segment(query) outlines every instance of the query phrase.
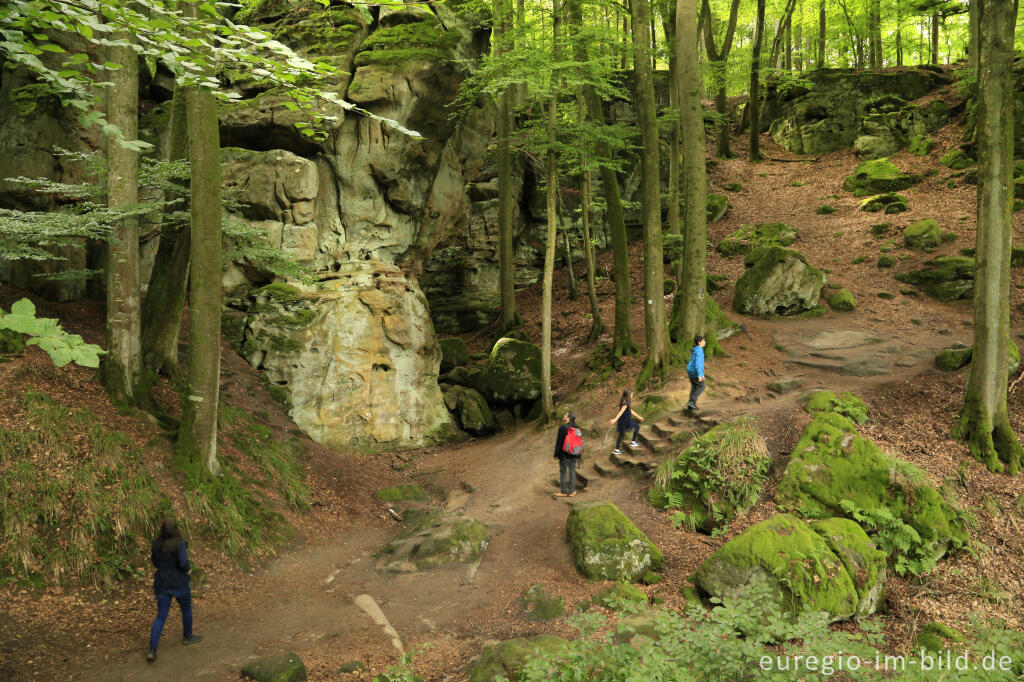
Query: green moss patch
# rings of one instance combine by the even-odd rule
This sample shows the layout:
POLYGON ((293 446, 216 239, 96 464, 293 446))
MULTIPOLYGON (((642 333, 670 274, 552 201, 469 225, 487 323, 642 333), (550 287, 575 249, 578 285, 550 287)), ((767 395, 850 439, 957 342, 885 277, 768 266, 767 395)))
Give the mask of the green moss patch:
POLYGON ((837 311, 852 311, 856 309, 856 303, 853 294, 848 290, 844 288, 838 290, 828 298, 829 307, 837 311))
POLYGON ((761 223, 754 226, 744 225, 718 243, 717 250, 722 254, 726 256, 749 253, 753 248, 760 246, 790 246, 799 236, 798 231, 781 222, 773 222, 771 223, 761 223))
POLYGON ((935 145, 935 140, 921 134, 913 135, 906 150, 910 153, 919 156, 926 156, 931 152, 935 145))
POLYGON ((648 598, 645 592, 639 588, 631 584, 623 583, 618 583, 598 593, 594 598, 595 603, 615 611, 622 610, 625 606, 633 604, 648 604, 648 598))
POLYGON ((544 584, 535 584, 526 590, 520 597, 520 603, 525 615, 528 620, 540 622, 547 622, 561 617, 564 613, 564 603, 562 599, 550 596, 544 584))
POLYGON ((457 337, 453 337, 438 340, 442 355, 440 369, 441 373, 447 373, 456 367, 468 364, 469 360, 469 354, 465 341, 457 337))
POLYGON ((904 212, 909 209, 906 197, 900 194, 893 192, 868 197, 859 203, 859 210, 867 212, 883 212, 887 214, 894 214, 904 212))
POLYGON ((409 23, 403 23, 378 28, 362 43, 355 59, 355 66, 375 65, 398 67, 412 61, 426 61, 436 64, 446 63, 451 60, 454 48, 459 44, 460 34, 454 31, 445 31, 435 21, 416 21, 409 23))
POLYGON ((859 164, 853 173, 844 182, 843 188, 847 191, 853 192, 856 196, 865 196, 899 191, 907 188, 921 181, 921 176, 907 174, 901 170, 887 158, 880 158, 859 164))
POLYGON ((484 647, 477 663, 471 668, 468 678, 469 682, 491 682, 497 679, 516 679, 516 674, 528 661, 540 656, 554 656, 566 649, 568 642, 557 636, 542 634, 527 639, 521 638, 509 640, 494 646, 484 647))
POLYGON ((296 653, 290 652, 276 657, 258 660, 248 663, 242 667, 241 673, 244 678, 254 680, 258 682, 299 682, 307 679, 307 671, 303 661, 296 653))
POLYGON ((374 494, 376 498, 386 502, 409 501, 425 501, 429 500, 429 496, 418 484, 402 484, 377 490, 374 494))
POLYGON ((897 280, 905 283, 917 285, 927 293, 941 301, 951 301, 967 297, 973 291, 975 262, 975 258, 962 256, 941 256, 925 263, 920 269, 896 275, 897 280))
POLYGON ((936 221, 930 217, 913 223, 907 226, 903 231, 905 244, 908 249, 924 250, 928 251, 937 248, 942 241, 942 236, 941 231, 936 221))
POLYGON ((966 366, 970 363, 973 352, 973 348, 959 344, 955 344, 948 347, 937 354, 934 360, 936 367, 948 371, 954 371, 966 366))
POLYGON ((953 148, 940 157, 940 163, 954 170, 960 170, 968 168, 974 165, 975 161, 964 152, 957 148, 953 148))
POLYGON ((661 570, 664 566, 663 554, 613 503, 606 500, 593 500, 575 504, 569 514, 566 528, 577 568, 586 578, 612 580, 619 582, 636 582, 649 570, 661 570))

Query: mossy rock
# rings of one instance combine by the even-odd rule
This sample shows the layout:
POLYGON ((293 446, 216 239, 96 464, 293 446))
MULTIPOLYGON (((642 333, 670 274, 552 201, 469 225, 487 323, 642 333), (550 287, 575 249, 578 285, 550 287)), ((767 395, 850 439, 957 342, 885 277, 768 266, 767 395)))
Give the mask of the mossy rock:
POLYGON ((649 570, 660 570, 665 566, 662 552, 611 502, 606 500, 593 500, 574 504, 567 520, 567 536, 571 545, 576 566, 587 579, 601 579, 619 582, 636 582, 649 570))
POLYGON ((865 196, 900 191, 920 182, 921 176, 908 174, 902 171, 887 158, 881 158, 860 163, 855 170, 844 182, 843 188, 847 191, 853 192, 855 196, 865 196))
POLYGON ((307 679, 307 671, 301 658, 296 653, 288 653, 273 658, 263 659, 249 663, 242 667, 241 671, 242 677, 262 682, 296 682, 307 679))
POLYGON ((954 371, 966 366, 970 363, 973 353, 973 348, 960 344, 955 344, 946 348, 936 355, 934 360, 935 366, 941 369, 949 371, 954 371))
POLYGON ((897 275, 896 279, 902 282, 919 286, 927 293, 941 301, 951 301, 966 297, 973 291, 975 262, 975 258, 962 256, 942 256, 926 262, 921 269, 897 275))
POLYGON ((852 311, 856 309, 856 304, 853 294, 848 290, 843 288, 831 295, 828 299, 828 304, 833 310, 840 311, 852 311))
POLYGON ((934 621, 925 625, 922 629, 923 632, 931 633, 949 640, 955 643, 959 643, 965 641, 965 635, 958 630, 952 627, 938 621, 934 621))
MULTIPOLYGON (((952 548, 962 546, 968 538, 961 515, 932 487, 926 484, 927 477, 913 465, 882 452, 873 441, 859 435, 852 420, 835 412, 819 412, 805 429, 793 452, 777 491, 776 502, 780 509, 797 513, 808 518, 853 517, 872 519, 885 517, 910 526, 920 538, 915 557, 927 563, 936 561, 952 548)), ((891 558, 895 563, 905 550, 896 549, 891 558)), ((869 528, 870 535, 881 532, 869 528)))
MULTIPOLYGON (((539 399, 541 390, 541 350, 536 344, 507 337, 498 340, 492 349, 485 368, 474 386, 492 403, 519 403, 539 399)), ((552 374, 556 370, 552 363, 552 374)))
POLYGON ((0 354, 19 354, 23 352, 25 347, 25 336, 22 334, 9 329, 0 329, 0 354))
POLYGON ((876 263, 876 267, 880 269, 885 269, 892 268, 897 262, 896 258, 892 256, 886 255, 882 255, 877 259, 876 263))
POLYGON ((344 663, 340 666, 337 671, 340 674, 352 674, 366 670, 366 664, 359 660, 355 660, 344 663))
POLYGON ((666 611, 660 608, 647 608, 635 613, 631 613, 620 618, 617 624, 615 631, 612 635, 612 643, 617 645, 628 644, 639 638, 650 640, 658 639, 658 626, 666 617, 666 611))
POLYGON ((377 553, 376 569, 385 572, 410 572, 456 562, 470 563, 479 560, 489 543, 491 535, 487 527, 473 518, 452 512, 435 512, 419 516, 377 553))
POLYGON ((760 246, 789 246, 798 238, 799 234, 796 230, 782 222, 759 223, 752 227, 748 225, 742 226, 730 235, 722 239, 717 245, 717 249, 723 256, 730 256, 749 253, 753 248, 760 246))
POLYGON ((933 218, 928 218, 913 223, 904 228, 903 234, 906 248, 910 249, 930 251, 938 247, 942 241, 942 234, 937 222, 933 218))
POLYGON ((946 648, 941 638, 931 633, 921 632, 916 639, 916 642, 919 649, 923 649, 935 653, 940 653, 946 648))
POLYGON ((821 290, 827 279, 822 271, 809 265, 803 255, 797 251, 779 246, 755 248, 745 259, 746 270, 736 283, 736 291, 733 304, 736 312, 761 315, 795 314, 817 307, 821 290))
POLYGON ((783 611, 794 615, 806 611, 822 611, 828 614, 830 621, 849 619, 857 614, 860 598, 852 579, 844 565, 821 536, 806 523, 788 514, 779 514, 748 528, 721 547, 697 569, 693 580, 703 591, 718 598, 751 585, 764 585, 783 611))
POLYGON ((737 192, 742 190, 744 188, 740 182, 731 182, 724 185, 723 186, 724 189, 731 192, 737 192))
POLYGON ((632 603, 637 604, 645 604, 649 601, 645 592, 639 588, 631 584, 625 583, 618 583, 598 593, 594 598, 594 603, 616 611, 621 609, 624 604, 632 603))
POLYGON ((377 490, 374 494, 377 499, 388 502, 409 501, 429 501, 429 496, 418 484, 402 484, 377 490))
POLYGON ((826 215, 835 213, 836 211, 835 207, 828 205, 820 205, 816 210, 817 215, 826 215))
POLYGON ((913 135, 908 145, 907 151, 912 154, 919 156, 926 156, 931 152, 935 145, 935 141, 923 134, 913 135))
POLYGON ((434 64, 443 64, 452 60, 453 51, 461 39, 461 34, 457 31, 446 31, 437 22, 432 20, 424 12, 424 20, 378 27, 369 37, 362 42, 355 59, 355 66, 377 65, 395 69, 413 61, 425 61, 434 64))
MULTIPOLYGON (((870 212, 883 212, 887 214, 893 214, 908 211, 908 205, 906 197, 900 194, 893 192, 873 196, 868 197, 860 202, 858 206, 861 211, 870 212)), ((881 236, 872 231, 873 236, 881 236)), ((881 234, 888 233, 887 229, 881 234)))
POLYGON ((940 163, 953 170, 960 170, 968 168, 974 165, 975 161, 969 157, 966 153, 959 149, 953 148, 940 157, 940 163))
POLYGON ((852 420, 858 424, 862 424, 867 421, 869 412, 867 407, 861 399, 852 393, 844 392, 838 395, 830 391, 822 390, 807 395, 804 404, 804 409, 813 416, 825 412, 836 412, 852 420))
POLYGON ((645 585, 649 585, 647 586, 658 584, 664 578, 660 573, 653 571, 649 571, 642 576, 641 582, 645 585))
POLYGON ((442 393, 446 408, 456 416, 462 429, 468 433, 477 436, 485 436, 494 434, 501 428, 484 397, 475 389, 459 385, 442 384, 442 393))
POLYGON ((525 615, 528 620, 539 622, 547 622, 561 617, 564 613, 564 600, 550 596, 544 584, 535 584, 526 590, 520 597, 520 603, 525 615))
POLYGON ((885 596, 885 583, 887 572, 887 555, 877 548, 860 525, 849 519, 834 517, 811 522, 810 527, 823 538, 833 552, 842 562, 857 591, 859 601, 855 615, 860 619, 878 611, 884 606, 885 596))
POLYGON ((493 646, 485 646, 477 662, 470 670, 468 676, 469 682, 490 682, 499 678, 515 679, 517 671, 528 661, 542 655, 555 655, 564 650, 568 643, 565 639, 553 635, 541 634, 528 639, 520 638, 509 640, 493 646))
POLYGON ((727 212, 730 205, 726 196, 719 194, 711 194, 709 193, 706 198, 706 211, 707 223, 713 223, 723 218, 727 212))
POLYGON ((463 339, 457 337, 438 339, 442 355, 440 367, 441 373, 447 373, 456 367, 467 365, 470 359, 466 344, 463 339))
POLYGON ((870 226, 870 233, 874 238, 879 239, 888 235, 891 229, 891 223, 881 223, 870 226))

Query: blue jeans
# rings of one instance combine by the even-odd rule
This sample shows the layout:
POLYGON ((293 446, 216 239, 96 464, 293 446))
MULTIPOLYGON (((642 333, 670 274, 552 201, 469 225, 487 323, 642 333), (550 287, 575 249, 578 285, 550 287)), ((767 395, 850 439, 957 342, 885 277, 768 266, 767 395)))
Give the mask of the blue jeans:
POLYGON ((688 404, 695 408, 697 400, 704 391, 705 389, 705 381, 693 377, 689 377, 691 388, 688 404))
POLYGON ((169 593, 161 593, 155 595, 157 603, 157 616, 153 623, 150 636, 149 649, 155 651, 170 609, 172 598, 177 599, 182 613, 183 637, 187 639, 192 636, 192 622, 193 618, 191 604, 191 597, 190 590, 186 590, 169 593))
POLYGON ((570 493, 575 492, 576 482, 576 466, 579 459, 575 457, 559 457, 560 483, 561 492, 566 493, 570 493))

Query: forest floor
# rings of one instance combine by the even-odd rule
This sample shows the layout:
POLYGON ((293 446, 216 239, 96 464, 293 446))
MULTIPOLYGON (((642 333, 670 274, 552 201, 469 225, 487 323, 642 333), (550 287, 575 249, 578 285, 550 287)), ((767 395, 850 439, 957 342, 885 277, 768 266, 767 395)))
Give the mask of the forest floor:
MULTIPOLYGON (((427 680, 460 680, 485 643, 538 633, 575 634, 562 620, 540 625, 526 620, 518 599, 529 586, 542 582, 571 609, 607 586, 578 577, 563 530, 570 503, 554 496, 557 467, 552 459, 553 429, 526 424, 492 437, 398 454, 353 455, 329 451, 305 439, 314 505, 309 513, 288 515, 297 532, 286 546, 243 569, 195 541, 192 552, 205 577, 194 589, 195 624, 204 641, 183 651, 178 639, 181 618, 172 610, 156 664, 143 659, 153 608, 148 576, 127 582, 110 593, 86 587, 48 588, 0 587, 0 679, 139 680, 229 680, 248 660, 293 651, 303 656, 311 679, 369 679, 398 660, 399 653, 386 634, 353 603, 357 595, 371 595, 394 626, 407 652, 425 647, 415 658, 415 670, 427 680), (372 554, 401 528, 372 491, 401 482, 417 482, 429 492, 436 508, 461 509, 489 526, 494 535, 480 564, 391 576, 375 573, 372 554), (339 666, 355 659, 367 664, 362 673, 338 673, 339 666)), ((709 226, 712 244, 744 224, 782 220, 801 231, 797 249, 857 297, 857 311, 810 318, 742 319, 748 331, 722 342, 729 357, 708 359, 708 389, 700 405, 720 417, 753 414, 777 461, 762 503, 734 523, 727 534, 715 538, 674 528, 668 516, 644 503, 650 480, 631 476, 600 480, 572 500, 604 498, 614 501, 665 552, 665 580, 644 590, 681 610, 680 589, 698 565, 729 538, 773 513, 773 494, 788 455, 809 418, 797 405, 796 395, 813 388, 855 392, 869 405, 871 420, 860 429, 884 450, 922 468, 936 486, 969 459, 961 500, 978 518, 972 550, 945 559, 921 581, 889 577, 887 611, 877 617, 885 626, 889 650, 908 651, 920 625, 936 619, 964 628, 971 613, 1002 618, 1013 628, 1024 628, 1024 536, 1018 502, 1024 494, 1024 478, 991 474, 948 435, 962 396, 966 374, 935 370, 933 354, 954 341, 971 343, 971 302, 944 304, 906 291, 892 276, 934 256, 900 250, 894 272, 875 267, 881 244, 868 227, 888 219, 895 235, 910 222, 931 216, 959 236, 939 254, 974 245, 974 186, 946 187, 948 172, 936 159, 959 142, 962 122, 954 122, 933 135, 939 144, 927 158, 898 153, 893 160, 907 171, 933 174, 906 192, 911 211, 894 217, 859 212, 856 199, 840 187, 858 161, 851 152, 836 152, 813 161, 748 163, 740 158, 718 162, 709 172, 709 190, 727 194, 732 205, 724 220, 709 226), (819 367, 794 365, 786 352, 825 331, 874 335, 886 373, 868 377, 843 376, 819 367), (781 375, 803 379, 801 390, 775 397, 765 385, 781 375), (739 181, 743 189, 724 193, 724 184, 739 181), (815 213, 825 203, 837 209, 827 216, 815 213)), ((615 414, 617 394, 635 380, 642 356, 631 358, 610 379, 593 385, 586 364, 596 347, 582 342, 589 329, 587 297, 567 301, 566 275, 556 273, 554 325, 555 390, 561 406, 597 423, 585 446, 591 455, 612 446, 607 420, 615 414)), ((91 370, 54 370, 38 350, 0 368, 0 379, 9 395, 31 389, 83 402, 142 444, 153 475, 167 475, 168 449, 154 425, 106 407, 91 370)), ((267 417, 278 433, 291 435, 295 427, 260 387, 254 371, 225 345, 223 390, 226 401, 267 417)), ((91 341, 103 337, 99 307, 86 304, 40 304, 40 310, 91 341)), ((731 318, 732 284, 742 271, 742 258, 725 259, 712 252, 708 269, 730 280, 714 297, 731 318)), ((539 289, 521 291, 518 300, 530 337, 539 338, 539 289)), ((1008 403, 1017 434, 1024 434, 1024 389, 1016 388, 1008 403)), ((639 243, 631 246, 633 292, 642 292, 639 243)), ((1013 270, 1011 306, 1024 299, 1024 270, 1013 270)), ((606 323, 612 320, 611 282, 598 284, 606 323)), ((638 300, 633 317, 634 340, 643 349, 642 310, 638 300)), ((689 385, 682 375, 660 390, 683 396, 689 385)), ((792 158, 764 135, 762 146, 771 157, 792 158)), ((20 293, 0 288, 0 305, 7 307, 20 293)), ((488 342, 485 332, 466 337, 477 350, 488 342)), ((1020 339, 1022 315, 1013 312, 1013 334, 1020 339)), ((598 263, 610 266, 611 253, 600 253, 598 263)), ((734 152, 744 154, 744 142, 734 138, 734 152)))

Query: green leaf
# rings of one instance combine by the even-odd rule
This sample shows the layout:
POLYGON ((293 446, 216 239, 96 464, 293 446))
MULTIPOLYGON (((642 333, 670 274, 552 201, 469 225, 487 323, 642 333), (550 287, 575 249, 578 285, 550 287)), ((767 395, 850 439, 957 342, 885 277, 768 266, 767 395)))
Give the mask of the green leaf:
POLYGON ((49 355, 56 367, 63 367, 73 360, 72 355, 66 348, 59 348, 51 351, 47 351, 49 355))
POLYGON ((52 44, 46 43, 48 44, 39 45, 37 49, 47 52, 59 53, 63 53, 67 52, 63 48, 58 45, 52 44))
POLYGON ((31 317, 34 317, 36 313, 36 309, 33 303, 28 298, 23 298, 11 305, 11 313, 17 315, 23 315, 31 317))

